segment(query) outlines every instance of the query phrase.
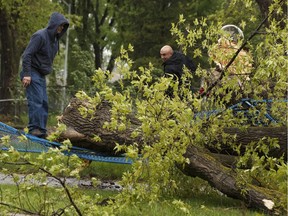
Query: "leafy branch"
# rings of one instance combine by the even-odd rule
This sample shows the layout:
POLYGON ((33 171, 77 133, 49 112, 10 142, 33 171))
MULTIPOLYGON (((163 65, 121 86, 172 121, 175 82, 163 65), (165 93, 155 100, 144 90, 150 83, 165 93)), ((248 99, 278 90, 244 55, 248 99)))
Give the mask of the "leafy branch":
POLYGON ((60 178, 56 176, 55 176, 50 172, 42 168, 39 168, 39 169, 47 174, 51 177, 57 180, 61 185, 64 189, 72 206, 74 207, 79 216, 82 216, 82 214, 80 210, 74 201, 71 194, 69 190, 66 186, 65 179, 63 180, 60 178))
MULTIPOLYGON (((8 203, 2 202, 0 202, 0 205, 6 206, 12 209, 20 210, 21 212, 26 213, 32 215, 36 215, 36 213, 34 212, 32 212, 28 210, 18 207, 8 203)), ((38 213, 37 214, 38 216, 38 213)))
MULTIPOLYGON (((226 66, 222 69, 220 69, 220 77, 209 86, 208 87, 207 89, 197 96, 197 99, 199 99, 207 95, 223 78, 228 69, 232 64, 238 55, 241 51, 247 44, 250 40, 251 41, 254 36, 258 34, 260 28, 263 26, 274 11, 275 10, 271 10, 258 26, 242 44, 235 53, 226 66)), ((283 0, 282 0, 279 2, 280 6, 283 2, 283 0)))

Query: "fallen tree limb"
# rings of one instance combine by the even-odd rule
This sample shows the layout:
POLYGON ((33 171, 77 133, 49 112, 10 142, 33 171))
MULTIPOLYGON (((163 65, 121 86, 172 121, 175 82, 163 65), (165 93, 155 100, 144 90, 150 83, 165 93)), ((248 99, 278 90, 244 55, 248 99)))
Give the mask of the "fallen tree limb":
POLYGON ((79 112, 78 108, 83 105, 85 106, 85 102, 73 98, 70 103, 65 110, 63 115, 58 119, 67 126, 67 130, 61 135, 60 139, 64 139, 68 138, 74 146, 82 147, 109 154, 114 156, 115 152, 114 149, 117 143, 129 145, 138 140, 136 140, 131 138, 130 134, 132 133, 134 128, 138 126, 139 122, 135 119, 131 121, 135 124, 130 127, 126 131, 118 132, 112 132, 108 130, 103 128, 104 122, 110 122, 110 111, 111 107, 108 102, 103 102, 97 107, 97 111, 93 119, 91 120, 88 118, 83 118, 79 112), (101 141, 97 141, 93 140, 94 135, 98 135, 101 139, 101 141))
MULTIPOLYGON (((253 142, 257 143, 261 139, 265 144, 269 145, 268 137, 270 139, 274 139, 278 140, 279 148, 270 148, 269 155, 274 157, 277 158, 284 156, 284 160, 287 161, 287 128, 283 126, 279 127, 264 127, 258 126, 260 127, 250 127, 246 130, 241 130, 238 128, 224 128, 224 132, 231 135, 237 135, 235 142, 235 143, 243 145, 241 147, 241 151, 242 155, 245 151, 246 147, 249 143, 253 142)), ((206 147, 212 152, 217 153, 237 156, 239 155, 234 151, 230 147, 223 144, 222 144, 220 149, 213 148, 213 143, 210 143, 212 144, 206 147)))
MULTIPOLYGON (((276 205, 284 194, 257 186, 248 184, 244 185, 238 183, 236 174, 233 170, 222 165, 215 155, 211 158, 211 152, 207 154, 207 149, 205 150, 190 144, 184 156, 189 159, 190 163, 185 165, 178 165, 179 169, 185 174, 192 177, 197 176, 209 182, 209 184, 228 196, 234 198, 239 199, 245 202, 247 206, 263 210, 269 213, 276 214, 280 212, 286 212, 283 208, 276 205)), ((108 102, 104 102, 98 105, 94 118, 83 118, 77 109, 81 106, 85 106, 85 102, 73 98, 59 120, 67 126, 67 131, 62 134, 62 139, 69 138, 73 145, 87 148, 105 153, 114 154, 115 143, 129 145, 136 141, 141 146, 142 143, 141 138, 134 139, 130 136, 134 129, 140 125, 139 121, 132 116, 130 117, 131 123, 131 127, 124 131, 111 132, 103 127, 104 123, 110 121, 110 111, 111 107, 108 102), (96 141, 92 138, 97 134, 101 139, 101 141, 96 141)), ((227 129, 226 132, 231 133, 235 133, 239 136, 238 141, 243 143, 247 142, 256 141, 264 137, 270 135, 278 139, 280 144, 286 147, 287 134, 285 128, 271 128, 267 129, 263 127, 252 128, 244 132, 234 129, 227 129)))
POLYGON ((237 181, 236 173, 231 169, 226 168, 218 161, 214 158, 205 153, 199 148, 192 145, 188 147, 187 151, 184 156, 189 158, 189 164, 182 165, 178 165, 178 168, 184 172, 187 176, 192 174, 205 180, 213 187, 230 197, 244 201, 248 207, 256 208, 263 210, 267 213, 276 214, 281 214, 287 210, 281 209, 277 209, 276 205, 280 202, 281 197, 286 195, 279 193, 275 191, 268 190, 257 186, 248 184, 242 185, 237 181))
MULTIPOLYGON (((141 137, 136 140, 130 136, 134 129, 138 127, 140 123, 137 119, 132 116, 130 117, 131 127, 124 131, 112 132, 103 128, 104 122, 110 122, 110 112, 111 107, 108 102, 104 102, 99 105, 92 120, 88 118, 83 118, 78 110, 80 106, 85 106, 85 102, 73 98, 61 117, 59 120, 67 126, 67 130, 61 135, 61 139, 70 139, 73 145, 90 149, 104 153, 114 155, 115 153, 114 149, 116 145, 115 143, 130 145, 134 142, 141 144, 141 137), (96 141, 92 138, 96 135, 100 137, 102 141, 96 141)), ((236 143, 242 144, 242 152, 244 152, 247 144, 251 142, 257 142, 264 137, 274 138, 278 140, 280 148, 275 148, 270 151, 270 153, 273 157, 280 158, 284 154, 287 162, 287 131, 286 127, 249 127, 246 131, 242 131, 237 128, 227 128, 223 131, 231 135, 237 134, 237 138, 236 143)), ((236 153, 228 146, 222 145, 220 150, 213 147, 215 143, 211 143, 208 148, 211 152, 216 153, 232 155, 236 153)))

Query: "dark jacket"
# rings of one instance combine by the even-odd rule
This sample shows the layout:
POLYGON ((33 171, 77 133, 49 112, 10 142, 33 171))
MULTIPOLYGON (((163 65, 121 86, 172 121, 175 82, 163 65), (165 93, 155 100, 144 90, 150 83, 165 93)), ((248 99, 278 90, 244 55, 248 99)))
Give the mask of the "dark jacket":
POLYGON ((181 77, 183 73, 183 67, 184 65, 189 69, 191 73, 194 73, 196 70, 196 68, 194 64, 190 58, 183 54, 177 51, 174 51, 172 56, 167 60, 163 63, 165 76, 166 75, 169 74, 176 76, 181 82, 181 77))
POLYGON ((68 20, 60 13, 54 12, 51 16, 47 27, 43 29, 39 30, 33 34, 28 45, 25 50, 22 57, 23 76, 31 76, 31 70, 38 71, 40 74, 45 75, 49 74, 52 70, 53 61, 57 52, 59 48, 59 40, 63 34, 68 30, 69 24, 68 20), (64 28, 60 34, 57 34, 57 27, 64 24, 64 28))

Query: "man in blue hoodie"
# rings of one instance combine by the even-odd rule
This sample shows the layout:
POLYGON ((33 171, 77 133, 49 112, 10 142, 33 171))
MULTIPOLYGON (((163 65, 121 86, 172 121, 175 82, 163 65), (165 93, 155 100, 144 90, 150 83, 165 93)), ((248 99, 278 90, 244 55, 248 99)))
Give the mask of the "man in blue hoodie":
POLYGON ((47 27, 36 32, 32 36, 29 43, 24 52, 22 58, 22 69, 20 76, 23 85, 26 89, 26 95, 28 103, 29 121, 28 125, 29 133, 40 138, 46 138, 46 127, 48 115, 48 100, 46 88, 46 81, 45 76, 52 72, 53 68, 53 61, 59 49, 59 40, 67 30, 69 26, 68 20, 61 14, 55 11, 51 16, 47 27))

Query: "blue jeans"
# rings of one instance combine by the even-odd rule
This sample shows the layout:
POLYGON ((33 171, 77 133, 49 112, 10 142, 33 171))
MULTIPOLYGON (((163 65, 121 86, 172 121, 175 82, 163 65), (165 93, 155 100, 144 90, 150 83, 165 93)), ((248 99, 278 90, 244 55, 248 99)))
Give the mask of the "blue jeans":
MULTIPOLYGON (((31 71, 31 81, 30 85, 26 88, 26 95, 28 103, 29 122, 28 125, 29 132, 31 132, 36 129, 39 129, 42 133, 46 134, 46 127, 48 115, 48 100, 46 88, 46 80, 44 75, 42 75, 36 71, 31 71)), ((23 79, 23 75, 21 71, 20 76, 21 80, 23 79)))

